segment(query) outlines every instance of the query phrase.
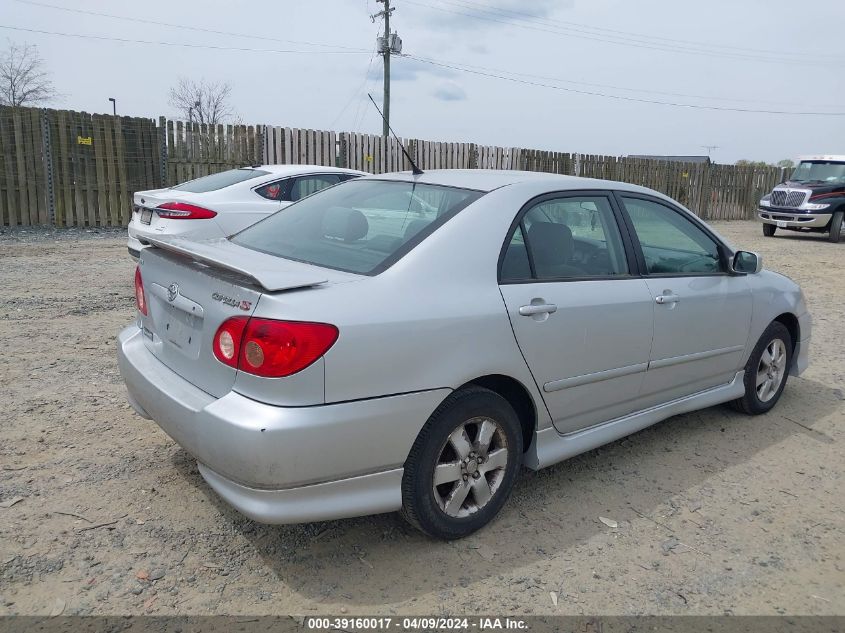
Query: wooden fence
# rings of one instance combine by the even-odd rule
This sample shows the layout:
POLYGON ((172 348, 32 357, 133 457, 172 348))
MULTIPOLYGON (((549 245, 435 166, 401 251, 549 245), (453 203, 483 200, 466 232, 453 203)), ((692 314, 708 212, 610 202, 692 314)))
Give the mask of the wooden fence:
POLYGON ((79 112, 2 107, 0 111, 0 225, 111 226, 125 224, 129 220, 132 191, 162 186, 158 165, 159 144, 155 123, 149 119, 95 115, 79 112))
POLYGON ((177 121, 169 121, 162 117, 159 121, 159 130, 166 130, 164 152, 160 158, 166 166, 166 184, 175 184, 221 171, 262 162, 262 153, 266 151, 260 126, 234 125, 210 125, 177 121))
POLYGON ((747 219, 753 217, 758 199, 780 181, 783 171, 777 168, 674 162, 411 139, 401 140, 359 133, 312 130, 270 126, 224 125, 211 126, 172 120, 123 117, 44 109, 0 107, 0 226, 50 224, 60 226, 120 226, 129 222, 132 192, 166 186, 219 171, 249 164, 310 164, 347 167, 374 174, 411 169, 400 142, 422 169, 519 169, 614 180, 642 185, 670 195, 705 219, 747 219))

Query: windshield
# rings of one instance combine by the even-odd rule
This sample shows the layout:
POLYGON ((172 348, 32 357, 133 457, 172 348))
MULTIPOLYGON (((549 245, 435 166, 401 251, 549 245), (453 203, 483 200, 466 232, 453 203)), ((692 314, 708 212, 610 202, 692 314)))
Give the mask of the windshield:
POLYGON ((802 161, 796 168, 789 180, 799 182, 814 182, 836 184, 845 184, 845 163, 828 161, 802 161))
POLYGON ((204 193, 214 191, 248 180, 267 175, 271 172, 248 168, 241 168, 226 171, 198 178, 172 187, 172 189, 196 193, 204 193))
POLYGON ((382 272, 455 214, 484 194, 478 191, 410 182, 369 180, 353 180, 318 192, 298 202, 233 236, 232 241, 242 246, 281 257, 343 271, 372 275, 382 272))

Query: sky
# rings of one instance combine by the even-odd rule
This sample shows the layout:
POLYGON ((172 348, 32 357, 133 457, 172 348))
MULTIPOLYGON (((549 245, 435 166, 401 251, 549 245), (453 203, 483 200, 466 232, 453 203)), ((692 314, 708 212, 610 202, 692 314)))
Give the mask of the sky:
MULTIPOLYGON (((391 125, 403 137, 595 154, 708 154, 720 164, 745 159, 773 162, 803 154, 845 153, 845 49, 842 45, 845 0, 709 0, 699 3, 660 0, 394 0, 391 26, 403 40, 403 57, 392 56, 391 125)), ((244 123, 380 134, 381 120, 365 96, 369 92, 381 102, 383 61, 373 50, 382 22, 369 19, 384 6, 374 0, 250 0, 148 0, 138 3, 85 0, 1 0, 0 41, 35 44, 61 95, 51 107, 104 113, 112 111, 108 98, 115 97, 119 114, 154 118, 178 114, 168 103, 169 89, 182 77, 230 83, 232 106, 244 123)))

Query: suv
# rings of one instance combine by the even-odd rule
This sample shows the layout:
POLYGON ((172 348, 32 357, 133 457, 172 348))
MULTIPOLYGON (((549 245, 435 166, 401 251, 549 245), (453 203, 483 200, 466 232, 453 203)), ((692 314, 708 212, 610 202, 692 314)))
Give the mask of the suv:
POLYGON ((764 236, 773 236, 778 228, 795 231, 816 232, 828 232, 830 241, 836 244, 845 233, 845 155, 800 156, 799 163, 788 180, 778 185, 759 201, 759 217, 763 223, 764 236))

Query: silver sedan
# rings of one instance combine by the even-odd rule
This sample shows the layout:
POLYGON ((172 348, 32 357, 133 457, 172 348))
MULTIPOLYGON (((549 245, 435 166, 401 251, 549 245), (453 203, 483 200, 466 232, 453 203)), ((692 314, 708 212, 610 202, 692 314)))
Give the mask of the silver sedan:
POLYGON ((489 522, 505 503, 522 465, 536 470, 610 442, 677 414, 726 402, 749 414, 764 414, 777 404, 788 378, 807 368, 811 323, 800 288, 788 278, 762 269, 759 255, 733 248, 699 219, 668 197, 644 188, 615 182, 523 172, 453 170, 364 177, 323 190, 229 238, 195 242, 180 238, 151 239, 135 273, 138 320, 119 335, 119 363, 134 409, 155 422, 198 461, 203 478, 224 499, 248 517, 267 523, 303 522, 397 511, 428 535, 450 539, 465 536, 489 522))

